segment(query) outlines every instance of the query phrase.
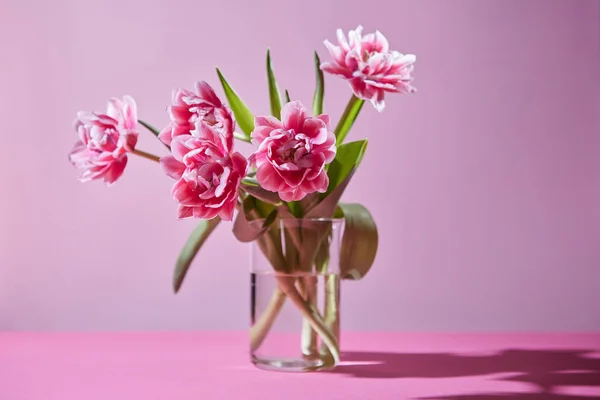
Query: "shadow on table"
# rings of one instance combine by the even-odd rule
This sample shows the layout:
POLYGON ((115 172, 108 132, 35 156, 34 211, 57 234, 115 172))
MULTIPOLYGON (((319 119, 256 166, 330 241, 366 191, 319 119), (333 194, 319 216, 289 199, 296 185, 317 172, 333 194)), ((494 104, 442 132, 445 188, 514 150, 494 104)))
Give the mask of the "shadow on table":
POLYGON ((515 393, 482 394, 435 397, 436 400, 572 400, 594 399, 591 397, 553 394, 553 388, 560 387, 579 386, 600 387, 600 359, 586 356, 593 350, 504 350, 494 355, 475 356, 446 353, 395 353, 373 352, 346 352, 342 354, 343 364, 331 372, 361 378, 440 378, 463 377, 504 373, 513 373, 508 377, 502 377, 501 381, 515 381, 529 383, 537 387, 537 392, 529 394, 515 393))

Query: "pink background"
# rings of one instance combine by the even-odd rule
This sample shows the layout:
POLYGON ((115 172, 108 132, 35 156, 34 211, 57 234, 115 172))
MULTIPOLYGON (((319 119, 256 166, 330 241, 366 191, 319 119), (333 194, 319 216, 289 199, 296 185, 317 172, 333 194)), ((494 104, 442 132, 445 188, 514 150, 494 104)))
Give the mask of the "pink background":
MULTIPOLYGON (((370 207, 381 229, 380 253, 372 273, 362 282, 343 285, 343 325, 346 330, 600 330, 600 122, 599 3, 595 1, 403 1, 307 0, 300 2, 265 0, 243 1, 168 0, 43 1, 3 0, 0 4, 0 110, 2 137, 0 149, 0 330, 169 330, 246 328, 249 319, 247 247, 236 242, 227 225, 218 230, 199 256, 180 294, 171 292, 172 263, 195 222, 175 220, 175 204, 169 192, 172 181, 147 160, 132 158, 123 178, 109 190, 99 183, 79 184, 66 156, 76 136, 70 124, 78 109, 102 110, 109 96, 134 95, 142 118, 162 127, 167 121, 165 110, 173 87, 189 87, 200 78, 217 86, 216 63, 256 113, 268 113, 264 60, 267 46, 271 47, 278 80, 296 98, 310 104, 313 87, 312 50, 327 58, 322 39, 335 39, 335 29, 364 25, 366 31, 381 30, 397 50, 418 54, 415 76, 419 93, 412 97, 391 97, 383 115, 366 106, 349 138, 370 137, 371 144, 363 165, 347 192, 346 201, 359 201, 370 207)), ((330 76, 326 82, 326 110, 337 120, 350 92, 345 83, 330 76)), ((163 148, 144 132, 138 148, 162 154, 163 148)))

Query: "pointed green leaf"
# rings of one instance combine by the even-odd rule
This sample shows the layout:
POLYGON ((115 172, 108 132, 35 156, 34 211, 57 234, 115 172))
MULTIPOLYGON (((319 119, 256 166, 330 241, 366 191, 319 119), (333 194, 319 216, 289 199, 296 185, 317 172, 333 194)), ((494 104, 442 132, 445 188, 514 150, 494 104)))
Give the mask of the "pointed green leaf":
POLYGON ((321 63, 317 52, 315 51, 314 57, 315 61, 316 83, 315 90, 313 98, 313 115, 317 116, 323 113, 324 89, 324 78, 323 73, 320 67, 321 63))
POLYGON ((340 253, 340 274, 343 279, 358 280, 365 276, 372 266, 376 257, 378 246, 378 234, 377 227, 373 218, 367 208, 360 204, 350 204, 340 203, 339 207, 343 213, 345 222, 340 253))
POLYGON ((275 220, 277 216, 277 209, 273 209, 267 216, 261 224, 260 222, 260 216, 256 207, 256 200, 251 196, 247 196, 244 200, 235 220, 233 228, 233 232, 237 240, 241 242, 250 242, 255 240, 268 230, 271 225, 275 220), (259 221, 253 222, 258 219, 259 221))
POLYGON ((344 181, 350 172, 359 166, 365 154, 368 144, 368 139, 363 139, 357 141, 345 143, 338 147, 334 161, 330 164, 328 169, 329 185, 326 195, 330 193, 339 185, 344 181))
POLYGON ((236 132, 234 132, 234 138, 242 141, 250 143, 251 142, 251 138, 242 133, 236 132))
POLYGON ((311 209, 319 203, 322 198, 322 193, 317 192, 313 192, 313 193, 306 195, 303 199, 299 201, 300 205, 300 209, 302 210, 303 214, 304 215, 306 211, 310 210, 311 209))
POLYGON ((270 101, 271 114, 276 118, 280 119, 281 109, 282 107, 280 95, 277 83, 274 74, 272 66, 270 54, 270 49, 267 52, 267 68, 268 82, 268 86, 270 101))
POLYGON ((286 103, 289 103, 291 101, 290 96, 288 90, 285 90, 285 95, 286 103))
POLYGON ((256 226, 250 224, 251 220, 257 219, 254 200, 253 196, 247 196, 243 201, 241 207, 240 207, 233 226, 232 231, 237 240, 241 242, 250 242, 258 237, 256 226))
POLYGON ((355 171, 354 167, 343 181, 329 193, 318 203, 308 210, 305 214, 307 218, 331 218, 334 214, 340 200, 355 171))
POLYGON ((201 220, 196 229, 192 232, 180 253, 176 263, 173 278, 173 288, 176 294, 179 291, 190 265, 200 248, 220 222, 221 220, 218 216, 210 220, 201 220))
POLYGON ((238 125, 249 139, 251 133, 254 129, 254 116, 246 105, 231 87, 219 69, 216 69, 230 107, 236 119, 238 125))
POLYGON ((358 98, 353 94, 337 125, 334 131, 335 135, 337 139, 336 142, 338 145, 342 143, 349 131, 357 117, 364 103, 364 100, 358 98))
POLYGON ((364 156, 368 143, 367 139, 346 143, 338 147, 336 156, 334 160, 329 166, 328 170, 329 184, 327 192, 323 195, 318 203, 314 203, 304 209, 306 217, 317 217, 330 218, 334 213, 339 201, 351 179, 354 173, 360 164, 364 156))

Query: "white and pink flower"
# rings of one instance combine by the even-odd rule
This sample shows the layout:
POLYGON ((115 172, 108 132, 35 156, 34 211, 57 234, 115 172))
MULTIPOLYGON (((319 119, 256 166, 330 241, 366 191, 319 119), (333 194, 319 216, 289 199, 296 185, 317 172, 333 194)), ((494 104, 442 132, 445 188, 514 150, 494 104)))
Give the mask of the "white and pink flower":
POLYGON ((191 218, 211 219, 217 216, 226 221, 232 220, 238 198, 241 181, 246 173, 247 161, 243 155, 233 151, 233 139, 234 121, 230 113, 207 83, 200 81, 197 85, 198 95, 182 90, 176 91, 174 95, 175 103, 169 110, 173 119, 168 130, 163 130, 160 136, 163 141, 171 146, 171 154, 160 158, 161 166, 167 175, 177 180, 172 189, 172 195, 179 204, 178 211, 178 219, 191 218))
POLYGON ((106 114, 85 112, 79 112, 74 124, 79 136, 79 140, 75 144, 69 155, 70 162, 81 171, 80 178, 81 182, 103 179, 105 183, 112 184, 122 175, 127 163, 127 153, 133 151, 137 142, 138 134, 136 130, 137 120, 137 111, 134 99, 129 96, 124 96, 122 100, 115 98, 109 100, 106 114))
POLYGON ((219 145, 206 140, 189 135, 179 135, 172 142, 172 154, 161 158, 160 163, 167 175, 177 180, 172 189, 172 195, 179 204, 178 213, 178 219, 191 218, 211 219, 218 215, 222 219, 228 221, 232 220, 238 197, 238 193, 241 181, 245 175, 248 161, 238 152, 224 153, 219 145))
POLYGON ((361 99, 369 101, 380 113, 385 107, 384 97, 386 92, 413 93, 417 90, 411 85, 413 79, 411 76, 416 58, 414 54, 403 54, 397 51, 390 50, 388 42, 384 35, 378 31, 362 36, 362 26, 358 26, 356 30, 350 31, 347 40, 342 30, 337 30, 338 46, 325 39, 324 43, 334 61, 322 63, 320 67, 324 71, 347 79, 355 96, 361 99))
POLYGON ((177 89, 173 91, 172 98, 172 104, 168 109, 171 121, 159 134, 159 139, 169 146, 174 138, 181 135, 186 135, 199 136, 203 125, 211 128, 211 131, 224 142, 224 146, 231 149, 233 145, 233 136, 227 134, 235 130, 234 121, 231 112, 228 108, 216 95, 212 87, 204 81, 196 82, 196 91, 194 92, 184 89, 177 89))
POLYGON ((286 104, 281 111, 281 121, 271 116, 255 117, 255 130, 251 133, 253 143, 258 146, 258 150, 250 157, 251 164, 257 168, 256 179, 264 189, 274 192, 278 192, 283 201, 295 201, 300 200, 308 194, 316 192, 326 192, 329 182, 324 166, 332 161, 336 155, 335 136, 330 128, 330 117, 324 114, 314 117, 307 115, 307 111, 299 101, 293 101, 286 104))

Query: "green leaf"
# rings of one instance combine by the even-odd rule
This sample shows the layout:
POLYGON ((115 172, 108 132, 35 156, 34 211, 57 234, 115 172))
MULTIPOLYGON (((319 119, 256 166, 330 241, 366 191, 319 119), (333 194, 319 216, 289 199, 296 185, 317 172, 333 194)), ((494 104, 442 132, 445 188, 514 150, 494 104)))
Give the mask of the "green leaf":
POLYGON ((220 222, 221 220, 218 216, 210 220, 201 220, 196 229, 192 232, 180 253, 176 263, 173 278, 173 288, 176 294, 179 291, 190 265, 200 248, 220 222))
POLYGON ((339 201, 351 179, 354 173, 360 164, 364 156, 368 143, 367 139, 346 143, 338 147, 336 156, 334 160, 329 166, 328 170, 329 184, 328 189, 319 202, 306 209, 304 214, 308 217, 317 217, 330 218, 334 213, 339 201))
POLYGON ((237 240, 241 242, 250 242, 255 240, 265 232, 266 232, 277 217, 277 209, 274 208, 267 216, 261 224, 260 221, 252 222, 261 218, 261 217, 257 210, 256 200, 251 196, 247 196, 244 200, 235 220, 233 228, 233 232, 237 240))
POLYGON ((297 218, 301 218, 303 213, 303 209, 300 201, 292 201, 287 203, 288 205, 289 210, 293 216, 297 218))
POLYGON ((270 204, 277 206, 282 204, 282 200, 276 192, 271 192, 266 190, 259 185, 254 179, 248 178, 244 178, 240 187, 247 193, 258 199, 270 204))
POLYGON ((372 266, 376 257, 378 246, 378 234, 377 227, 373 218, 367 208, 360 204, 350 204, 340 203, 339 208, 344 215, 345 223, 340 253, 340 274, 343 279, 358 280, 364 277, 368 272, 372 266))
POLYGON ((362 161, 368 145, 368 140, 366 139, 356 141, 342 144, 337 149, 336 156, 333 162, 330 164, 328 169, 329 185, 326 195, 330 193, 345 180, 348 175, 359 166, 362 161))
POLYGON ((218 68, 216 70, 222 85, 230 107, 236 119, 238 125, 249 139, 251 133, 254 129, 254 116, 246 105, 231 87, 218 68))
POLYGON ((242 141, 250 143, 251 142, 251 138, 242 133, 236 132, 234 132, 234 138, 242 141))
POLYGON ((285 90, 285 95, 286 103, 289 103, 291 101, 290 96, 288 90, 285 90))
POLYGON ((317 52, 315 51, 314 57, 315 57, 316 84, 313 100, 313 115, 317 116, 323 113, 324 89, 324 79, 323 72, 320 68, 321 63, 317 52))
POLYGON ((278 214, 278 210, 276 208, 269 213, 265 219, 263 224, 263 228, 268 228, 274 223, 277 218, 278 214))
POLYGON ((282 107, 280 95, 276 79, 273 72, 270 54, 270 50, 267 50, 267 66, 268 86, 270 101, 271 114, 276 118, 280 119, 281 109, 282 107))
MULTIPOLYGON (((259 236, 256 240, 262 252, 276 271, 288 273, 288 267, 283 255, 281 236, 281 232, 276 217, 268 230, 264 234, 259 236)), ((268 220, 273 211, 277 210, 276 216, 289 215, 287 208, 283 205, 276 207, 258 199, 254 199, 257 218, 264 218, 268 220)))
POLYGON ((323 194, 318 192, 314 192, 307 195, 301 200, 299 202, 300 209, 302 210, 304 216, 306 210, 307 211, 310 210, 320 202, 323 194))
POLYGON ((335 135, 337 139, 336 142, 338 145, 342 143, 349 131, 357 117, 364 103, 364 100, 358 98, 353 94, 337 125, 334 131, 335 135))
POLYGON ((324 237, 319 246, 315 256, 315 267, 317 271, 321 274, 326 274, 329 262, 330 256, 329 251, 331 246, 332 234, 331 226, 329 225, 327 235, 324 237))

